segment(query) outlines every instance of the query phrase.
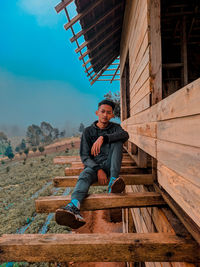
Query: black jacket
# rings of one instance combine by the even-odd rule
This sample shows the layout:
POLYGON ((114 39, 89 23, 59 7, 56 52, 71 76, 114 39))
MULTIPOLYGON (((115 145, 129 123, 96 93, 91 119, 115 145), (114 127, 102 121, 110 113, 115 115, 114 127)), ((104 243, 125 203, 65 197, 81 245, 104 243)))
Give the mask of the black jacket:
POLYGON ((128 140, 129 136, 127 132, 124 130, 122 128, 119 124, 111 122, 109 124, 106 128, 102 129, 96 126, 97 121, 95 121, 92 125, 86 128, 85 129, 82 135, 80 149, 80 156, 82 161, 85 166, 85 167, 89 167, 95 170, 96 171, 101 168, 100 163, 106 160, 108 155, 109 149, 109 144, 118 141, 122 141, 123 143, 128 140), (91 155, 91 149, 93 144, 100 136, 104 136, 104 142, 101 148, 101 150, 100 154, 95 157, 91 155))

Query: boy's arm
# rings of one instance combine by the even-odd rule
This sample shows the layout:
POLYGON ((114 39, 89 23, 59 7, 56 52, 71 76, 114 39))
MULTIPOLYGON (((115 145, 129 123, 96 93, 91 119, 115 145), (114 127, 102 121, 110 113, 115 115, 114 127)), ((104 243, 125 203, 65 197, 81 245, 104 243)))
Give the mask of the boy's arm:
POLYGON ((115 132, 110 134, 105 134, 104 137, 104 142, 106 143, 110 143, 114 142, 121 141, 124 143, 125 142, 129 139, 129 135, 127 131, 126 131, 119 125, 118 125, 115 132))
POLYGON ((97 171, 102 168, 91 158, 91 146, 90 148, 88 137, 86 135, 85 131, 84 131, 81 138, 80 151, 80 156, 83 163, 86 167, 89 167, 96 171, 97 171))

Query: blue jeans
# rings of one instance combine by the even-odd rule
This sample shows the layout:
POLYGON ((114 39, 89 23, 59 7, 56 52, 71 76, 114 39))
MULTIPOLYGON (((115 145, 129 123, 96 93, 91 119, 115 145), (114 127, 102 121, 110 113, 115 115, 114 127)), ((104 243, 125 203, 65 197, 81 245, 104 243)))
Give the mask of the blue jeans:
MULTIPOLYGON (((101 147, 101 151, 105 151, 108 150, 108 154, 107 159, 98 164, 101 166, 101 167, 106 173, 109 178, 112 177, 118 178, 121 167, 122 155, 122 151, 123 143, 119 141, 109 144, 105 144, 105 145, 101 147)), ((81 173, 71 196, 72 199, 76 199, 81 203, 87 195, 89 189, 92 184, 98 181, 97 173, 98 172, 93 170, 93 169, 89 167, 85 167, 85 168, 81 173)))

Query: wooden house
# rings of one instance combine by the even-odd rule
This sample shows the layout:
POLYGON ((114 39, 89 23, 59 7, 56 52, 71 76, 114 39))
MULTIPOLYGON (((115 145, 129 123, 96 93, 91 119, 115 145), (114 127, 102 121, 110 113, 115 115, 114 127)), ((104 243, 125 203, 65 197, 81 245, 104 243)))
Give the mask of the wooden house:
MULTIPOLYGON (((91 253, 96 261, 101 261, 103 257, 101 253, 94 254, 95 249, 104 253, 105 261, 120 261, 117 250, 121 251, 121 259, 128 261, 130 266, 170 267, 175 266, 195 266, 200 257, 200 108, 200 2, 195 0, 75 0, 77 16, 70 18, 67 8, 74 0, 64 0, 56 6, 56 12, 65 11, 68 21, 64 27, 72 30, 71 42, 76 42, 77 46, 76 52, 80 54, 79 59, 83 61, 83 67, 92 84, 97 81, 104 80, 112 81, 120 79, 121 95, 121 121, 123 128, 129 132, 130 137, 126 147, 127 152, 136 163, 138 169, 144 170, 145 174, 152 174, 153 180, 150 184, 145 180, 135 181, 126 186, 126 190, 131 196, 129 204, 116 197, 113 201, 113 206, 106 202, 106 208, 117 207, 118 203, 123 207, 123 217, 124 231, 127 235, 119 245, 117 240, 118 236, 113 235, 109 248, 112 255, 108 255, 104 247, 107 239, 105 235, 100 238, 88 236, 96 245, 90 248, 83 236, 70 237, 70 242, 74 247, 76 256, 79 250, 75 244, 85 244, 86 248, 85 253, 91 253), (165 205, 147 205, 151 198, 146 198, 145 205, 136 205, 137 200, 136 193, 143 194, 152 192, 161 195, 164 200, 165 205), (74 27, 78 21, 82 29, 76 33, 74 27), (163 247, 164 242, 170 247, 170 251, 166 251, 163 247), (136 238, 133 233, 145 233, 136 238), (84 36, 84 41, 80 44, 79 39, 84 36), (134 244, 128 243, 131 239, 134 244), (148 243, 151 238, 152 243, 148 243)), ((69 251, 66 243, 66 236, 62 241, 60 237, 50 246, 46 248, 45 253, 49 252, 53 253, 53 247, 65 245, 65 250, 69 251)), ((39 210, 52 212, 55 208, 50 208, 43 198, 44 206, 39 210)), ((55 200, 51 200, 51 205, 55 205, 55 200)), ((65 260, 70 258, 65 254, 65 260)))

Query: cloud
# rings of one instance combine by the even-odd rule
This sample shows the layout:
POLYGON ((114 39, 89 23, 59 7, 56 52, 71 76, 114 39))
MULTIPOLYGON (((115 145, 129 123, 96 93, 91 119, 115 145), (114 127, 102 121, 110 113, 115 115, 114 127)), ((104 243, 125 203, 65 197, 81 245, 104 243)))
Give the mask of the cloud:
POLYGON ((25 12, 31 15, 35 16, 36 19, 38 24, 41 26, 55 26, 55 24, 57 24, 59 20, 59 16, 56 13, 56 12, 54 8, 57 4, 58 2, 58 0, 19 0, 18 3, 19 7, 25 12))

